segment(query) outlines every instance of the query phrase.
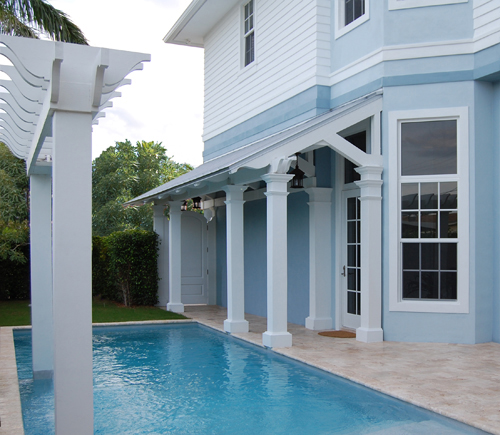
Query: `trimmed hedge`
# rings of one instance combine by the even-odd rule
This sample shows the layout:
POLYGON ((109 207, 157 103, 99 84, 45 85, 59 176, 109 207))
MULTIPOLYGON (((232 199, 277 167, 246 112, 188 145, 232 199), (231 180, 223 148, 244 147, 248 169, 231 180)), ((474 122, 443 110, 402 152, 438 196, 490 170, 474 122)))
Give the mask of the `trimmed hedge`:
POLYGON ((105 245, 109 261, 109 267, 110 273, 119 290, 123 304, 127 306, 136 305, 155 305, 158 301, 158 284, 159 278, 157 264, 159 239, 155 232, 135 229, 115 232, 106 237, 105 245))
POLYGON ((24 263, 15 262, 8 260, 0 260, 0 300, 30 300, 30 259, 29 245, 21 247, 22 252, 28 260, 24 263))

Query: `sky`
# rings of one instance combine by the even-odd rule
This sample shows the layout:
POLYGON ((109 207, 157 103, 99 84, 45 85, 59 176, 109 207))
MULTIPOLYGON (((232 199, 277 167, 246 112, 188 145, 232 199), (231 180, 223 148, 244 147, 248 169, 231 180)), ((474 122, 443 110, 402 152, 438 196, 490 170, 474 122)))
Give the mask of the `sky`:
POLYGON ((92 46, 152 54, 150 62, 144 63, 143 71, 135 71, 126 77, 132 79, 132 84, 118 89, 122 96, 112 100, 113 107, 105 110, 106 117, 99 120, 99 125, 93 127, 93 159, 99 156, 101 152, 119 141, 129 140, 133 143, 141 140, 161 142, 167 150, 167 155, 181 163, 189 163, 196 167, 202 163, 203 83, 203 49, 163 43, 163 38, 188 6, 192 0, 47 0, 50 4, 66 13, 82 30, 92 46))

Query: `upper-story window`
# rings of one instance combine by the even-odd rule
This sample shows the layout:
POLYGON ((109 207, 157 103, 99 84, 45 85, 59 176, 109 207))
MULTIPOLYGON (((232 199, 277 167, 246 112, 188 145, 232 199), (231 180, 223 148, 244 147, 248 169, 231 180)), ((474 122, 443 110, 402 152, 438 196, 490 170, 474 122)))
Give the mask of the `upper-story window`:
POLYGON ((365 22, 369 19, 369 6, 370 0, 335 0, 335 11, 336 15, 335 24, 335 38, 338 38, 348 32, 365 22))
POLYGON ((254 21, 254 0, 250 0, 244 7, 244 66, 247 66, 255 60, 255 44, 254 21))

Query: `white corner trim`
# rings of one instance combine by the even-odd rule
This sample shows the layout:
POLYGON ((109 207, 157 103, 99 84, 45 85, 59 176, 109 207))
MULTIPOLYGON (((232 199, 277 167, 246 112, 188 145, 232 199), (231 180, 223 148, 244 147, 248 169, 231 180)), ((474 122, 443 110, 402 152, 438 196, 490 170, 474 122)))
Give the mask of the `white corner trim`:
POLYGON ((394 111, 388 113, 388 135, 389 143, 388 168, 390 177, 396 181, 388 184, 388 228, 395 229, 389 232, 388 266, 389 280, 389 311, 441 313, 469 313, 470 284, 469 275, 470 262, 469 257, 469 171, 468 164, 469 142, 469 107, 452 107, 437 109, 424 109, 405 111, 394 111), (399 178, 399 139, 400 123, 405 120, 418 121, 432 120, 435 119, 457 119, 457 141, 458 159, 457 176, 459 184, 459 204, 458 217, 460 224, 459 230, 457 267, 458 273, 457 281, 458 285, 456 301, 428 301, 402 300, 400 291, 401 271, 401 261, 399 235, 400 223, 399 178))
POLYGON ((468 2, 468 0, 389 0, 389 10, 395 10, 411 8, 424 7, 442 5, 447 5, 451 4, 464 3, 468 2))

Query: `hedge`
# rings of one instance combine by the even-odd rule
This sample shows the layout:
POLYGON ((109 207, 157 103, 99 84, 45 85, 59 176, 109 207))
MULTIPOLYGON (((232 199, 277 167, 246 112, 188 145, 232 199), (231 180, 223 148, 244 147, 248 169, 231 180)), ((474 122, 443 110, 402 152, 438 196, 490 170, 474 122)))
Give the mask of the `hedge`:
POLYGON ((24 264, 7 260, 0 260, 0 300, 25 300, 30 299, 30 260, 29 245, 28 245, 21 248, 28 261, 24 263, 24 264))

